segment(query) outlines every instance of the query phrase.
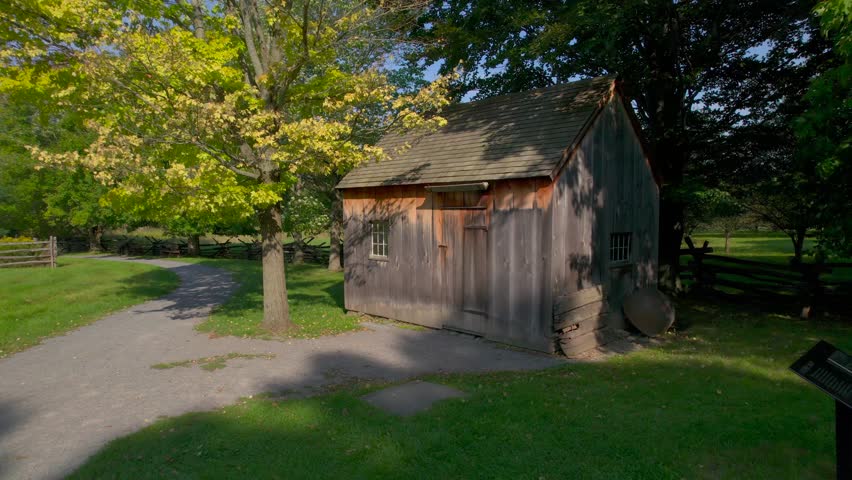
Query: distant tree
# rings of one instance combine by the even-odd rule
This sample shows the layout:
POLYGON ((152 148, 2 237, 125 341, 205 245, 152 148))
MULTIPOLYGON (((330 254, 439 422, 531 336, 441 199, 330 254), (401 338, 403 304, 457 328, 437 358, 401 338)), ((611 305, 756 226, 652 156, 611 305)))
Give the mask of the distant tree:
MULTIPOLYGON (((330 242, 330 252, 328 266, 329 271, 343 271, 343 195, 335 187, 355 165, 350 163, 340 165, 325 175, 309 177, 313 188, 317 193, 324 192, 325 202, 329 207, 328 216, 328 227, 330 242)), ((384 110, 377 105, 368 103, 363 103, 357 107, 360 113, 353 125, 353 137, 358 142, 365 145, 375 145, 387 130, 384 110)), ((404 64, 383 71, 398 94, 405 95, 415 95, 430 84, 424 80, 424 69, 422 65, 404 64)), ((386 43, 384 46, 388 53, 400 53, 406 50, 395 44, 386 43)), ((364 61, 356 58, 347 62, 348 68, 358 70, 357 64, 364 61)), ((449 78, 454 78, 458 70, 452 70, 449 78)))
POLYGON ((78 167, 71 169, 53 168, 51 173, 52 181, 42 193, 45 206, 44 216, 51 225, 61 227, 66 224, 88 236, 89 251, 98 252, 102 250, 102 237, 106 229, 116 227, 126 222, 126 218, 118 213, 102 201, 108 189, 94 178, 92 173, 82 168, 78 167))
POLYGON ((79 167, 70 169, 51 167, 42 169, 26 149, 27 145, 36 145, 51 151, 83 150, 91 139, 91 135, 83 129, 78 119, 60 112, 41 111, 26 98, 17 98, 7 95, 0 97, 0 225, 5 229, 33 236, 83 234, 88 236, 90 250, 100 250, 100 237, 105 228, 113 227, 125 222, 123 218, 101 202, 108 189, 94 179, 91 173, 79 167))
MULTIPOLYGON (((701 141, 698 150, 701 160, 692 163, 694 169, 704 172, 703 179, 726 184, 742 205, 762 219, 788 235, 793 245, 795 261, 800 261, 804 253, 804 241, 809 232, 821 232, 821 215, 829 193, 837 190, 844 191, 836 178, 831 181, 821 173, 820 156, 814 154, 814 149, 820 142, 802 136, 802 117, 810 109, 808 98, 814 78, 820 78, 835 69, 839 59, 837 49, 821 34, 818 17, 812 16, 792 27, 789 35, 781 35, 773 40, 775 47, 766 50, 759 62, 742 66, 719 79, 715 88, 705 95, 701 119, 710 126, 705 131, 718 133, 701 141), (720 129, 716 126, 728 124, 728 128, 720 129)), ((836 103, 843 104, 842 97, 835 97, 836 103)))
POLYGON ((339 173, 333 173, 325 178, 327 188, 325 189, 328 200, 329 207, 329 228, 330 252, 328 266, 328 270, 333 271, 339 271, 343 270, 343 237, 344 229, 343 224, 344 220, 343 201, 342 193, 334 187, 342 180, 343 175, 339 173))
POLYGON ((809 230, 816 225, 816 212, 818 208, 818 195, 806 199, 802 190, 810 187, 795 184, 796 179, 789 177, 784 178, 764 181, 755 186, 749 187, 749 192, 740 195, 741 200, 746 208, 775 228, 785 233, 790 239, 793 245, 795 262, 801 262, 804 251, 804 242, 809 230))
POLYGON ((744 224, 744 209, 741 205, 729 192, 719 189, 706 189, 698 187, 684 200, 685 207, 685 232, 689 234, 698 227, 702 227, 720 231, 724 237, 724 250, 726 254, 730 253, 729 241, 731 236, 744 224))
POLYGON ((783 85, 783 76, 779 71, 773 84, 781 90, 787 89, 786 95, 779 96, 778 102, 766 102, 773 106, 762 114, 756 110, 742 118, 742 123, 728 130, 719 142, 724 144, 711 147, 716 153, 716 161, 703 167, 714 172, 717 181, 721 182, 741 206, 773 227, 786 233, 792 243, 795 261, 800 261, 804 252, 804 241, 809 232, 818 227, 820 207, 824 193, 832 187, 822 180, 817 172, 817 164, 794 132, 795 122, 804 110, 803 96, 809 81, 808 72, 803 71, 788 79, 793 85, 783 85))
POLYGON ((712 221, 710 225, 713 230, 717 230, 722 232, 724 237, 724 250, 725 254, 730 254, 730 240, 734 233, 741 229, 747 220, 747 217, 741 214, 721 216, 712 221))
POLYGON ((187 243, 187 256, 201 256, 201 237, 211 230, 203 230, 195 224, 189 222, 182 218, 175 217, 172 223, 168 224, 159 224, 167 234, 182 237, 186 237, 187 243))
POLYGON ((14 102, 6 95, 0 95, 0 226, 4 231, 4 235, 13 234, 21 234, 31 236, 41 236, 49 230, 44 214, 45 207, 42 194, 45 182, 46 172, 40 173, 35 171, 33 163, 24 146, 39 140, 33 127, 36 114, 35 109, 27 108, 14 102))
POLYGON ((294 241, 294 251, 293 264, 304 263, 305 250, 307 238, 312 237, 328 230, 330 221, 329 214, 329 206, 324 198, 323 183, 318 183, 309 177, 303 177, 287 195, 286 199, 284 231, 289 233, 294 241))
POLYGON ((41 185, 40 176, 24 158, 18 155, 12 155, 6 152, 0 152, 0 227, 3 231, 2 236, 21 234, 31 236, 39 236, 48 231, 46 219, 43 218, 44 204, 41 193, 41 185))
POLYGON ((712 220, 714 204, 716 198, 720 191, 716 189, 708 189, 698 183, 691 182, 683 187, 680 193, 682 197, 680 200, 685 206, 684 217, 684 234, 690 236, 699 228, 705 226, 712 220))

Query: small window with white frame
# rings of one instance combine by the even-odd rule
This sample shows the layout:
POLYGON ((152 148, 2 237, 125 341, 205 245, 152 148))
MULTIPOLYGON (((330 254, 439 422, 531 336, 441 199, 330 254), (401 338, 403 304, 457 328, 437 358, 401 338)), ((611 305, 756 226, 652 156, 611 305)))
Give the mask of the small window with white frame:
POLYGON ((611 233, 610 240, 610 263, 629 263, 631 259, 631 244, 632 236, 630 232, 621 232, 617 233, 611 233))
POLYGON ((371 236, 371 248, 370 257, 375 258, 384 259, 388 258, 388 245, 389 223, 386 221, 374 220, 370 222, 371 236))

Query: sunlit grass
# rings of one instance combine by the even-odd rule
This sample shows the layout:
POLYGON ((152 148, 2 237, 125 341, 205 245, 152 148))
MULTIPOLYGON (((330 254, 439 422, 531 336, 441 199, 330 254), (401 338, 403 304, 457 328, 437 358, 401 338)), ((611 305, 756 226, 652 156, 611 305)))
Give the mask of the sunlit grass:
POLYGON ((175 368, 184 368, 198 366, 203 370, 212 371, 223 369, 227 366, 227 361, 235 359, 256 359, 260 358, 270 360, 276 356, 272 354, 249 354, 233 352, 227 354, 173 362, 152 364, 151 368, 158 370, 167 370, 175 368))
POLYGON ((178 276, 167 270, 145 264, 103 261, 63 256, 59 258, 58 268, 10 268, 0 269, 0 353, 2 357, 39 343, 42 338, 53 336, 92 322, 112 312, 164 295, 178 286, 178 276))
MULTIPOLYGON (((792 242, 789 237, 779 232, 736 232, 729 238, 729 251, 728 255, 740 258, 777 263, 788 263, 793 256, 794 251, 792 242)), ((713 254, 725 255, 724 246, 725 242, 724 235, 717 233, 695 233, 691 236, 696 246, 700 246, 706 239, 714 250, 713 254)), ((814 244, 812 239, 806 238, 805 249, 813 248, 814 244)))
POLYGON ((163 421, 109 445, 76 473, 76 478, 108 477, 133 478, 177 477, 184 478, 587 478, 594 479, 729 478, 816 479, 834 476, 833 400, 800 380, 786 367, 820 337, 852 350, 852 327, 832 322, 813 323, 736 307, 691 304, 680 306, 681 326, 663 345, 594 364, 575 364, 539 372, 433 376, 427 378, 465 390, 468 398, 447 401, 411 418, 395 418, 372 408, 358 398, 379 386, 364 384, 324 396, 292 401, 248 400, 216 412, 191 414, 163 421))
MULTIPOLYGON (((330 272, 323 265, 306 264, 302 265, 287 265, 287 280, 288 296, 291 318, 296 328, 290 335, 299 339, 341 333, 358 329, 359 322, 357 316, 347 315, 344 309, 343 290, 343 274, 339 272, 330 272)), ((226 269, 231 272, 240 286, 233 296, 214 310, 209 319, 196 327, 201 331, 222 335, 261 337, 271 336, 261 325, 263 314, 262 269, 260 261, 189 258, 178 260, 226 269)))
MULTIPOLYGON (((701 246, 705 240, 709 241, 709 245, 714 249, 713 255, 720 255, 743 259, 782 265, 790 265, 794 251, 792 242, 789 237, 780 232, 735 232, 729 240, 729 253, 725 254, 724 243, 724 235, 716 233, 693 233, 692 240, 696 246, 701 246)), ((823 280, 852 282, 852 268, 835 268, 832 272, 822 276, 823 280)), ((813 262, 813 258, 806 253, 815 246, 814 240, 806 237, 804 246, 806 254, 803 259, 804 262, 813 262)), ((832 258, 830 262, 841 262, 852 263, 852 259, 832 258)), ((689 257, 685 256, 681 258, 684 265, 689 261, 689 257)), ((682 248, 687 248, 685 243, 682 248)))

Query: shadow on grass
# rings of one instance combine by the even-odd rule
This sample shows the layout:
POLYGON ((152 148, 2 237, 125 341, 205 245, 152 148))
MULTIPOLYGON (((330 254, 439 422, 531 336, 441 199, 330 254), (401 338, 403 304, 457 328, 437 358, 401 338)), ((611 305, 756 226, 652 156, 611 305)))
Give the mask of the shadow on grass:
POLYGON ((302 301, 317 301, 329 306, 344 310, 344 285, 342 272, 330 272, 324 266, 305 264, 303 265, 287 265, 287 273, 288 293, 292 298, 302 301))
POLYGON ((192 414, 165 420, 110 445, 76 473, 76 478, 184 476, 207 478, 249 477, 268 478, 676 478, 830 478, 833 474, 833 402, 786 370, 786 366, 812 343, 810 338, 827 336, 844 348, 852 347, 852 331, 837 324, 816 325, 771 316, 747 321, 735 310, 716 306, 706 311, 687 305, 680 311, 692 321, 666 345, 599 363, 575 364, 534 372, 432 375, 426 378, 467 391, 467 399, 447 401, 411 418, 394 418, 363 403, 359 397, 377 386, 366 381, 395 382, 444 365, 476 365, 479 359, 472 342, 461 342, 448 354, 425 342, 423 338, 452 338, 446 333, 405 336, 395 345, 399 358, 393 361, 339 351, 318 353, 309 358, 309 369, 297 379, 270 380, 266 389, 276 394, 305 395, 306 378, 326 377, 328 385, 343 384, 348 387, 322 396, 284 401, 250 400, 217 412, 192 414))
POLYGON ((179 287, 181 284, 180 277, 175 271, 162 269, 157 269, 138 273, 130 277, 123 282, 119 291, 120 294, 129 294, 137 297, 146 298, 156 298, 167 294, 179 287))
POLYGON ((341 310, 345 310, 344 291, 344 283, 342 277, 341 277, 340 281, 335 283, 328 287, 323 290, 328 294, 328 296, 334 300, 335 306, 341 309, 341 310))
MULTIPOLYGON (((193 414, 166 420, 111 444, 76 473, 78 478, 109 476, 133 478, 180 476, 208 478, 256 477, 461 478, 828 478, 833 468, 833 403, 785 369, 818 338, 825 338, 845 349, 852 348, 851 328, 834 322, 806 322, 739 306, 690 302, 680 306, 681 331, 663 346, 596 364, 578 364, 537 372, 472 375, 444 374, 428 378, 460 388, 470 395, 465 401, 449 401, 413 418, 399 419, 375 410, 360 401, 359 396, 373 388, 364 381, 394 382, 429 372, 470 368, 483 360, 474 342, 459 342, 447 351, 422 339, 451 339, 447 333, 405 336, 395 346, 397 358, 386 359, 340 351, 322 351, 307 358, 308 367, 296 377, 273 378, 263 389, 279 395, 306 395, 319 377, 325 386, 350 385, 346 389, 324 396, 280 402, 258 399, 227 408, 222 412, 193 414)), ((296 303, 323 295, 335 304, 332 292, 316 294, 316 284, 292 271, 291 297, 296 303)), ((487 368, 506 369, 508 364, 487 362, 487 368)), ((195 270, 174 269, 184 278, 195 270)), ((244 274, 259 277, 259 270, 245 269, 244 274)))
MULTIPOLYGON (((299 327, 294 336, 311 337, 344 332, 357 328, 357 320, 345 317, 342 273, 329 271, 322 265, 287 265, 287 287, 292 321, 299 327)), ((199 327, 203 331, 211 331, 224 335, 265 335, 260 326, 263 314, 263 300, 262 267, 260 262, 240 260, 191 259, 192 264, 226 270, 231 273, 238 286, 232 297, 216 308, 212 319, 199 327)))
MULTIPOLYGON (((680 302, 704 317, 715 314, 723 314, 745 322, 761 322, 771 319, 791 319, 798 322, 803 305, 808 303, 795 296, 779 296, 768 297, 757 294, 743 293, 727 293, 715 290, 709 291, 693 291, 680 302)), ((812 305, 816 314, 813 318, 801 320, 804 325, 836 324, 841 327, 844 323, 852 327, 852 313, 848 308, 848 299, 852 292, 848 292, 845 296, 837 295, 825 298, 820 302, 812 305)), ((683 324, 679 318, 678 323, 683 324)))
POLYGON ((141 272, 128 278, 123 284, 120 292, 159 297, 131 308, 147 312, 160 312, 174 320, 197 320, 206 316, 209 310, 227 301, 231 296, 236 286, 227 271, 200 265, 187 264, 178 267, 141 272))

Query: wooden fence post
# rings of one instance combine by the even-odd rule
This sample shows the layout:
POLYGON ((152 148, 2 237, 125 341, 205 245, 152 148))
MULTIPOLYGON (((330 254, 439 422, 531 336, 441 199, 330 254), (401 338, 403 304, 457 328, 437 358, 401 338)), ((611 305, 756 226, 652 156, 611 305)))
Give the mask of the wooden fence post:
POLYGON ((51 268, 56 268, 57 246, 57 240, 55 236, 50 236, 49 250, 50 256, 50 262, 51 268))
POLYGON ((804 305, 799 316, 804 319, 810 318, 816 315, 822 302, 822 298, 824 291, 824 287, 819 278, 822 273, 830 273, 831 269, 819 264, 811 264, 799 263, 798 268, 803 277, 802 293, 802 297, 804 305))
POLYGON ((694 281, 699 289, 708 289, 712 288, 712 276, 705 270, 703 262, 704 260, 704 254, 711 250, 709 248, 709 242, 705 241, 701 249, 696 248, 690 236, 685 236, 684 240, 688 247, 689 252, 693 259, 690 263, 690 267, 693 271, 694 281))

